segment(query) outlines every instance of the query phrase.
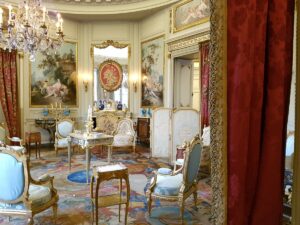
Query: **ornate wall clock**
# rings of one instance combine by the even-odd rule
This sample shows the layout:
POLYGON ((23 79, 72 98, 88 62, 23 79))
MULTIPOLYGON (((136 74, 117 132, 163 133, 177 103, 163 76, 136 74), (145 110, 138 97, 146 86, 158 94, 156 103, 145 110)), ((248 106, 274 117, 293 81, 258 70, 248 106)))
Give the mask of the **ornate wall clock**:
POLYGON ((110 92, 116 90, 121 86, 123 77, 123 73, 121 65, 117 62, 112 60, 107 60, 100 64, 99 69, 99 78, 101 86, 106 90, 110 92))

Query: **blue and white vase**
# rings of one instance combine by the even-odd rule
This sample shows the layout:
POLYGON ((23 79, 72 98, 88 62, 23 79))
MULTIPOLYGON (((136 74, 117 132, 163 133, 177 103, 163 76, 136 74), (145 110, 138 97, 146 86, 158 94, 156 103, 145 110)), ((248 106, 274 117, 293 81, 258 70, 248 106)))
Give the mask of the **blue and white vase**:
POLYGON ((146 117, 146 113, 147 113, 146 109, 142 108, 141 111, 141 113, 142 117, 146 117))
POLYGON ((64 116, 69 116, 70 114, 70 109, 66 108, 65 108, 63 112, 64 116))
POLYGON ((122 110, 123 106, 121 102, 121 100, 117 105, 117 110, 122 110))
POLYGON ((152 117, 152 112, 150 108, 149 107, 147 113, 148 117, 152 117))
POLYGON ((44 116, 48 116, 49 115, 49 111, 48 108, 44 108, 42 113, 43 113, 44 116))
POLYGON ((103 103, 100 99, 99 102, 99 110, 103 110, 104 108, 104 101, 103 103))

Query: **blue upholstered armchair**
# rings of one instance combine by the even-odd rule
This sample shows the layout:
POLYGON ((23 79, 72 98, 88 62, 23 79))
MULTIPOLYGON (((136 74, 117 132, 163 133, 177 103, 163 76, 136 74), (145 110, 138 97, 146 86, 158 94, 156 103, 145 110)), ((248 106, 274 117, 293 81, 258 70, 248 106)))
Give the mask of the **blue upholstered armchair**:
POLYGON ((54 143, 56 155, 57 155, 59 147, 60 148, 67 148, 68 146, 68 142, 67 137, 68 137, 70 133, 72 133, 74 129, 74 123, 72 120, 68 119, 64 119, 57 121, 56 125, 55 140, 55 145, 54 143))
POLYGON ((0 214, 4 214, 9 216, 16 215, 25 216, 28 220, 28 224, 33 224, 33 217, 34 215, 47 209, 53 207, 54 216, 56 219, 57 211, 57 203, 59 198, 56 190, 53 186, 53 180, 54 178, 47 175, 43 176, 37 181, 31 178, 29 170, 29 162, 27 157, 19 151, 15 151, 8 148, 0 147, 0 214))
POLYGON ((198 135, 188 144, 185 153, 185 159, 183 165, 182 171, 174 172, 170 174, 163 174, 156 172, 154 178, 152 178, 151 183, 146 193, 148 204, 148 208, 149 216, 151 216, 151 210, 152 198, 157 198, 162 200, 171 201, 177 201, 179 205, 180 209, 180 214, 181 220, 183 220, 184 208, 184 202, 192 193, 194 197, 195 207, 197 202, 197 185, 198 181, 197 177, 200 164, 200 160, 202 148, 202 144, 198 135))

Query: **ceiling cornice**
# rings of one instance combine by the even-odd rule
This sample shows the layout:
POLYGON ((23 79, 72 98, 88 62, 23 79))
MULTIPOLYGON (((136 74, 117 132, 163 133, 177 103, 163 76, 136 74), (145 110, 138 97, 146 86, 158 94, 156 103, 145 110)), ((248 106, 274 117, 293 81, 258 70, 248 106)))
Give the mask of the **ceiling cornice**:
MULTIPOLYGON (((100 2, 96 2, 95 0, 91 0, 91 2, 87 2, 86 0, 48 0, 43 2, 47 9, 51 11, 58 11, 62 13, 72 14, 95 15, 104 15, 123 14, 132 13, 141 11, 145 11, 169 5, 177 2, 180 0, 137 0, 133 3, 131 0, 127 0, 127 4, 124 0, 110 4, 107 2, 104 4, 100 2)), ((9 0, 4 2, 4 4, 18 5, 20 1, 18 0, 9 0)))

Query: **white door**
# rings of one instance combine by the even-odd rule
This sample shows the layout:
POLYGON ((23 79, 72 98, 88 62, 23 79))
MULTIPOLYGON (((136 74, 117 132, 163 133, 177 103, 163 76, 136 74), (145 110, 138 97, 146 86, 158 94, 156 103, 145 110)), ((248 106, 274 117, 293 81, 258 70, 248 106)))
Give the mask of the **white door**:
POLYGON ((193 94, 193 75, 194 71, 193 64, 193 60, 175 59, 174 72, 175 70, 174 77, 174 107, 178 108, 181 107, 192 107, 193 105, 192 92, 193 94))

